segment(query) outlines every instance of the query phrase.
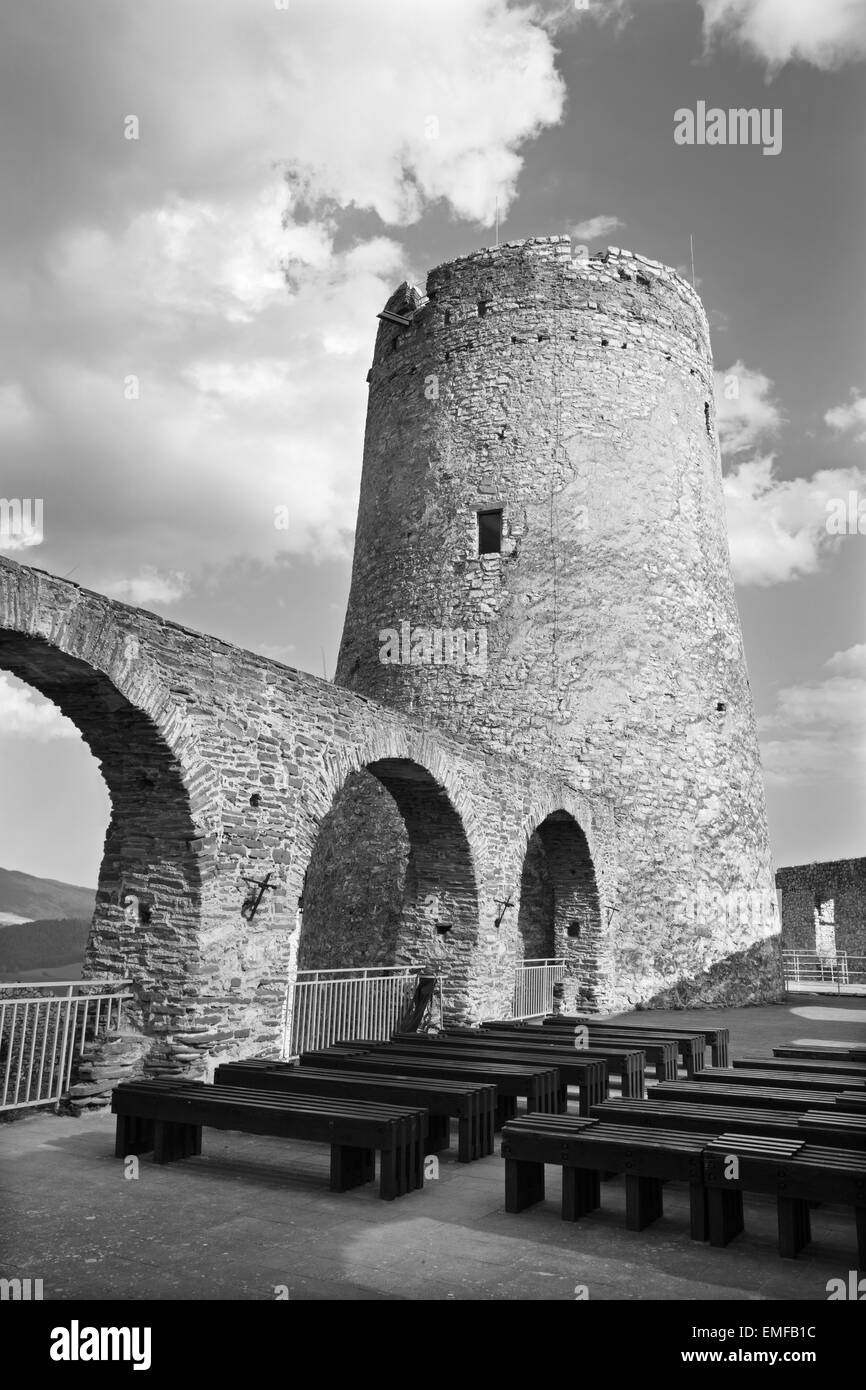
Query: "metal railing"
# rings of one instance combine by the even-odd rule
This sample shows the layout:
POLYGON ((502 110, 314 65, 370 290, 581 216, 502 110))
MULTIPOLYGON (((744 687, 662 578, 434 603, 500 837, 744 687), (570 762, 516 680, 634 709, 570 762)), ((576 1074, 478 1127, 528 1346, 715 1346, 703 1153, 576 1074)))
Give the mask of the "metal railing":
POLYGON ((564 978, 567 962, 564 958, 535 958, 525 960, 516 968, 512 999, 511 1017, 515 1019, 524 1019, 544 1016, 552 1011, 554 999, 554 986, 564 978))
POLYGON ((790 992, 866 995, 866 956, 854 956, 841 952, 831 953, 812 951, 782 951, 782 961, 785 989, 790 992))
MULTIPOLYGON (((378 967, 296 971, 289 979, 284 1010, 282 1055, 284 1059, 294 1058, 307 1051, 326 1047, 339 1040, 386 1041, 397 1026, 413 995, 420 971, 418 966, 378 967)), ((440 1016, 442 1006, 441 979, 437 985, 440 1016)))
POLYGON ((119 1027, 122 1003, 131 998, 130 981, 86 980, 73 982, 54 981, 43 984, 21 983, 0 984, 0 1111, 39 1106, 59 1102, 68 1093, 73 1066, 85 1045, 119 1027))

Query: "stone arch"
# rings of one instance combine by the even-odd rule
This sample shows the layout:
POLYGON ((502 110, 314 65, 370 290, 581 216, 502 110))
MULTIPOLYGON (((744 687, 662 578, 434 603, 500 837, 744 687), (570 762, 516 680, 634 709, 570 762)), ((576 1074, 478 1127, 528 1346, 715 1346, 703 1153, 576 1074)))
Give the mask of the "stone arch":
POLYGON ((559 807, 548 811, 529 827, 524 844, 517 911, 516 952, 519 958, 562 956, 568 961, 565 993, 570 1005, 597 1008, 606 992, 608 956, 602 904, 590 840, 573 811, 559 807))
MULTIPOLYGON (((155 676, 155 667, 141 656, 137 637, 113 621, 115 605, 76 589, 76 602, 62 609, 42 595, 41 575, 21 570, 15 587, 0 582, 0 669, 11 673, 47 697, 75 724, 99 764, 109 795, 111 808, 85 960, 84 977, 132 979, 134 998, 126 1010, 126 1028, 142 1035, 138 1055, 147 1054, 145 1067, 158 1072, 175 1053, 171 1038, 194 1015, 202 910, 203 807, 196 808, 187 786, 186 771, 190 732, 179 710, 155 676)), ((0 581, 7 578, 7 565, 1 566, 0 581)))
MULTIPOLYGON (((308 844, 301 890, 303 925, 298 946, 298 967, 326 969, 341 966, 438 963, 446 978, 445 1004, 456 1017, 468 986, 470 967, 478 936, 480 911, 476 854, 467 831, 475 830, 464 789, 451 785, 453 774, 439 751, 407 735, 390 733, 340 761, 340 767, 332 767, 325 783, 333 798, 323 814, 314 814, 322 805, 308 807, 308 823, 296 841, 308 844), (383 888, 392 895, 383 912, 379 898, 383 888)), ((319 786, 315 800, 321 804, 325 787, 319 786)))

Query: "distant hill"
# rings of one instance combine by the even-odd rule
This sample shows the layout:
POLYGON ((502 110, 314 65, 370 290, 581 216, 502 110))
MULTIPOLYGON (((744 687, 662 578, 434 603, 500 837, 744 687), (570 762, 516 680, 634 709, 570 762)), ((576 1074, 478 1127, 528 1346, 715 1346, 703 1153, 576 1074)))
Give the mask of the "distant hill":
POLYGON ((90 915, 84 918, 36 920, 17 925, 0 927, 0 978, 20 980, 32 972, 39 972, 31 978, 74 978, 83 961, 90 924, 90 915), (73 971, 63 967, 75 967, 73 971))
POLYGON ((95 890, 0 868, 0 914, 8 914, 30 922, 68 918, 91 918, 94 909, 95 890))

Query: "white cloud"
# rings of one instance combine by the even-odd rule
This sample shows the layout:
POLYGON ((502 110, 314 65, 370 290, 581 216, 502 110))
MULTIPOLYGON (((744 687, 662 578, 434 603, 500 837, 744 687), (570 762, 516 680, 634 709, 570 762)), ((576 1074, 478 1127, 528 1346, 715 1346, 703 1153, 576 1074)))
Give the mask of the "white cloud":
POLYGON ((0 383, 0 434, 16 434, 24 430, 32 421, 32 412, 20 382, 9 381, 0 383))
POLYGON ((178 601, 185 595, 189 587, 188 576, 181 572, 159 573, 154 567, 146 566, 135 576, 108 581, 104 586, 105 592, 110 596, 135 606, 144 607, 154 604, 169 605, 178 601))
MULTIPOLYGON (((307 239, 308 262, 293 266, 294 288, 271 286, 255 304, 249 288, 209 294, 209 287, 230 282, 226 271, 244 209, 198 210, 208 233, 203 244, 188 236, 174 248, 171 269, 161 253, 139 257, 121 234, 98 275, 79 262, 62 261, 45 293, 64 308, 70 335, 95 344, 76 361, 39 361, 39 391, 46 406, 45 451, 39 465, 49 477, 53 513, 64 520, 51 534, 63 544, 68 563, 78 562, 80 539, 99 533, 86 576, 76 578, 136 603, 149 602, 142 585, 116 587, 132 565, 194 574, 220 556, 227 563, 244 554, 269 562, 282 552, 344 558, 355 516, 367 394, 365 379, 377 326, 376 313, 407 273, 398 243, 381 235, 337 253, 331 232, 307 239), (274 507, 288 506, 291 519, 288 531, 274 527, 274 507), (126 399, 123 385, 131 372, 137 377, 137 399, 126 399)), ((283 235, 277 218, 273 244, 261 238, 262 283, 283 235)), ((159 238, 159 225, 151 218, 150 231, 159 238)), ((169 601, 160 588, 151 600, 169 601)))
POLYGON ((822 69, 831 70, 866 56, 866 8, 861 0, 700 0, 703 11, 704 38, 708 46, 718 39, 739 46, 765 62, 772 73, 790 61, 804 61, 822 69))
MULTIPOLYGON (((371 213, 395 227, 410 225, 434 201, 449 215, 491 224, 497 197, 503 216, 515 192, 525 143, 563 116, 564 92, 553 43, 532 7, 511 7, 506 0, 329 0, 327 24, 318 5, 292 1, 287 10, 235 0, 181 0, 165 6, 123 6, 95 0, 84 28, 59 9, 49 47, 66 53, 49 144, 39 134, 45 113, 16 85, 19 163, 38 163, 41 179, 29 192, 28 223, 44 233, 24 240, 15 269, 0 277, 0 335, 22 348, 15 372, 35 422, 15 460, 21 475, 42 478, 52 525, 47 566, 136 603, 177 602, 180 570, 196 585, 204 569, 249 556, 265 565, 286 554, 346 559, 355 515, 376 314, 399 282, 421 272, 371 213), (106 111, 140 116, 140 140, 125 142, 121 125, 105 129, 106 111), (274 528, 275 507, 288 507, 289 530, 274 528), (31 326, 50 323, 50 336, 37 343, 31 326)), ((0 53, 0 70, 38 64, 37 41, 0 53)))
POLYGON ((773 383, 765 374, 747 367, 739 360, 726 371, 715 371, 715 390, 718 426, 721 450, 724 455, 734 454, 755 446, 759 441, 778 432, 782 419, 780 408, 770 395, 773 383))
POLYGON ((866 396, 860 395, 855 387, 851 389, 851 399, 847 405, 835 407, 827 411, 824 418, 827 425, 836 432, 843 433, 856 430, 855 439, 858 443, 866 442, 866 396))
POLYGON ((857 468, 818 471, 810 478, 780 479, 773 473, 774 457, 770 455, 741 462, 724 479, 730 549, 734 578, 741 585, 767 586, 816 572, 825 554, 841 543, 827 532, 828 504, 866 486, 866 472, 857 468))
MULTIPOLYGON (((510 8, 505 0, 388 0, 363 5, 356 0, 330 0, 325 17, 319 5, 290 2, 285 12, 270 4, 251 8, 247 0, 221 0, 208 6, 206 35, 202 34, 199 0, 174 0, 170 41, 151 6, 132 7, 124 13, 128 36, 126 90, 134 91, 155 63, 168 101, 177 159, 190 169, 212 170, 217 184, 219 165, 242 158, 247 167, 260 167, 263 158, 290 159, 305 197, 375 210, 386 223, 405 224, 418 219, 425 202, 444 197, 458 215, 490 224, 497 195, 503 212, 512 198, 521 165, 519 145, 562 115, 565 88, 555 69, 553 46, 531 8, 510 8), (220 92, 220 76, 231 86, 220 92), (206 63, 200 49, 206 36, 206 63)), ((168 122, 153 114, 150 131, 143 118, 141 140, 162 138, 168 122)))
POLYGON ((763 764, 767 780, 781 786, 809 782, 862 782, 866 771, 866 728, 862 717, 866 702, 866 644, 860 644, 836 654, 824 663, 821 680, 789 686, 779 691, 775 711, 759 720, 763 764))
POLYGON ((634 17, 634 6, 638 0, 536 0, 536 7, 540 12, 542 25, 554 34, 566 30, 590 18, 599 24, 614 23, 619 31, 634 17))
POLYGON ((56 739, 80 738, 80 733, 73 723, 65 717, 55 705, 14 677, 0 673, 0 737, 5 736, 25 737, 44 742, 56 739))
POLYGON ((599 215, 576 224, 571 231, 571 236, 581 241, 589 242, 606 236, 611 232, 625 225, 622 220, 615 216, 599 215))

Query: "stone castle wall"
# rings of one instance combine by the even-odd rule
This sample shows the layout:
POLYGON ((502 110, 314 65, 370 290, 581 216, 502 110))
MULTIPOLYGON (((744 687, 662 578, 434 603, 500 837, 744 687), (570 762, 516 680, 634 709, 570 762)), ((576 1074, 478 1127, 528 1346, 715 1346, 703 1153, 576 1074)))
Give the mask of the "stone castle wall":
MULTIPOLYGON (((599 896, 612 901, 616 890, 616 836, 610 807, 603 797, 592 803, 573 787, 530 766, 490 757, 459 736, 446 734, 324 681, 0 557, 0 667, 31 683, 74 720, 100 764, 113 802, 86 961, 88 976, 133 980, 125 1032, 84 1066, 75 1097, 103 1096, 114 1080, 140 1067, 153 1074, 208 1074, 222 1058, 276 1052, 281 1044, 282 1010, 301 902, 305 913, 299 964, 321 965, 365 947, 366 963, 440 963, 446 976, 445 1009, 452 1020, 478 1019, 508 1009, 518 946, 516 913, 496 918, 520 878, 529 839, 549 814, 564 808, 585 833, 599 896), (392 898, 378 918, 361 915, 348 892, 336 946, 316 914, 316 847, 330 812, 348 807, 348 827, 358 829, 352 792, 361 777, 374 781, 400 833, 388 847, 382 874, 392 898), (241 912, 251 885, 270 873, 272 886, 251 921, 241 912)), ((334 876, 336 860, 318 859, 324 879, 334 876)))

